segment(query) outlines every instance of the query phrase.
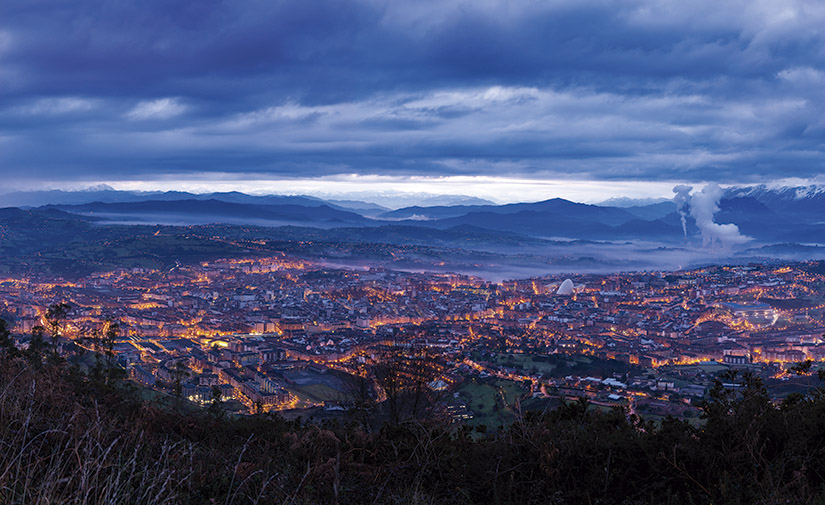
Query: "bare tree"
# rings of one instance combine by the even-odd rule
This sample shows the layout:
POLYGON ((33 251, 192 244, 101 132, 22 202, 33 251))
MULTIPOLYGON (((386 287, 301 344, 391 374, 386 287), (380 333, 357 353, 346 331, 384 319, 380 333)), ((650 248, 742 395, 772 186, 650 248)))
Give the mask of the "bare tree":
POLYGON ((384 346, 376 356, 370 367, 372 375, 381 391, 381 396, 388 412, 390 423, 397 424, 410 420, 419 420, 431 418, 437 413, 442 394, 437 391, 437 382, 442 376, 445 368, 442 362, 430 348, 412 343, 402 343, 394 342, 384 346))
POLYGON ((45 318, 52 341, 53 350, 56 355, 57 352, 57 340, 61 335, 67 315, 72 306, 62 301, 61 303, 53 304, 46 310, 45 318))
POLYGON ((4 319, 0 318, 0 348, 9 349, 12 347, 13 343, 10 337, 10 333, 7 322, 4 319))
POLYGON ((370 431, 371 418, 375 411, 378 403, 377 401, 379 396, 377 391, 374 377, 371 375, 369 367, 362 365, 351 372, 343 381, 344 387, 344 393, 341 403, 349 404, 349 411, 367 431, 370 431))
POLYGON ((107 318, 104 323, 102 334, 102 346, 105 354, 110 362, 114 357, 114 346, 117 339, 120 335, 120 324, 110 318, 107 318))
POLYGON ((188 377, 190 375, 185 364, 184 365, 183 360, 178 360, 175 364, 173 369, 172 374, 174 378, 174 392, 177 397, 180 397, 182 393, 182 384, 184 377, 188 377))

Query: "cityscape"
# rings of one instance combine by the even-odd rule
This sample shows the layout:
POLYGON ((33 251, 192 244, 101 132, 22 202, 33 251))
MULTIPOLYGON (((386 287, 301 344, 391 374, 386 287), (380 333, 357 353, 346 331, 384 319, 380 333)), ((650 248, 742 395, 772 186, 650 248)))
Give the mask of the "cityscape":
POLYGON ((0 505, 812 505, 825 503, 825 59, 825 4, 820 0, 630 0, 413 0, 84 0, 0 0, 0 505))
MULTIPOLYGON (((49 306, 67 304, 56 345, 62 355, 101 350, 99 339, 107 325, 118 324, 110 352, 133 380, 162 394, 179 395, 195 403, 210 404, 218 387, 222 401, 233 401, 236 413, 254 414, 263 411, 345 412, 354 403, 347 386, 389 347, 429 350, 439 366, 426 380, 428 389, 447 392, 439 400, 442 412, 456 422, 503 424, 513 421, 515 403, 535 406, 584 397, 599 405, 619 406, 653 415, 695 418, 714 377, 726 369, 750 370, 762 378, 777 399, 805 386, 792 379, 788 366, 810 360, 825 361, 825 269, 821 262, 709 267, 683 271, 540 277, 494 283, 478 277, 447 273, 414 273, 375 268, 357 270, 335 269, 281 254, 274 257, 218 260, 163 270, 136 268, 102 272, 74 281, 37 277, 5 278, 0 281, 3 312, 13 315, 18 348, 26 348, 34 327, 49 328, 49 306), (476 397, 488 387, 508 392, 490 406, 476 397)), ((371 393, 377 399, 387 396, 378 381, 371 393)))

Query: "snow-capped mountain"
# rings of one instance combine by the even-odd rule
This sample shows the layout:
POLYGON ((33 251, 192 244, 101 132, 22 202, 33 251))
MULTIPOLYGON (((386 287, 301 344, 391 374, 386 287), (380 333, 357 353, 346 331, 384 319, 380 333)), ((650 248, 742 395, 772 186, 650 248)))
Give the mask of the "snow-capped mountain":
POLYGON ((787 186, 779 186, 775 187, 764 185, 743 187, 733 187, 726 189, 725 198, 749 197, 758 201, 775 212, 782 214, 790 213, 800 217, 813 219, 819 221, 825 221, 825 185, 787 186))

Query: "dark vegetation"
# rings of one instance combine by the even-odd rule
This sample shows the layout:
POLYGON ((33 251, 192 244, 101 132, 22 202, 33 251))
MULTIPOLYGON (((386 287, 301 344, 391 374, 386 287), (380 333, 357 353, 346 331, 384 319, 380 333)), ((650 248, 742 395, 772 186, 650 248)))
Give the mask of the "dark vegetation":
POLYGON ((179 227, 101 225, 94 219, 70 214, 53 209, 41 210, 0 209, 0 272, 15 272, 59 275, 68 278, 81 278, 92 272, 131 267, 168 268, 179 262, 189 264, 226 257, 237 257, 251 254, 243 243, 235 243, 228 240, 216 240, 207 234, 199 235, 179 227))
MULTIPOLYGON (((718 381, 704 407, 704 424, 698 428, 670 417, 655 426, 619 409, 608 411, 587 408, 586 401, 572 402, 546 413, 523 413, 508 428, 481 436, 482 429, 432 421, 396 420, 377 430, 368 429, 357 419, 319 423, 284 420, 275 414, 233 418, 214 408, 194 410, 177 397, 143 401, 137 388, 108 370, 115 365, 103 358, 100 373, 84 373, 49 350, 49 338, 22 352, 12 347, 4 324, 0 328, 0 504, 83 503, 199 504, 204 503, 483 503, 487 504, 602 503, 817 503, 825 499, 825 395, 814 387, 808 395, 791 395, 779 405, 773 405, 760 381, 750 375, 727 375, 722 381, 742 386, 728 390, 718 381)), ((804 364, 794 371, 801 375, 812 373, 804 364)), ((60 313, 51 320, 59 327, 60 313)), ((100 344, 106 349, 105 331, 100 344)))

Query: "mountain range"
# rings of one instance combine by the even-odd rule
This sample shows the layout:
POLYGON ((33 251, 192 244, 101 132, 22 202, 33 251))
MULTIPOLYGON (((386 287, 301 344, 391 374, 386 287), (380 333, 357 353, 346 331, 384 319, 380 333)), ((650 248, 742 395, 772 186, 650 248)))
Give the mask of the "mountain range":
MULTIPOLYGON (((422 206, 418 205, 391 210, 369 202, 351 201, 327 201, 316 197, 275 195, 257 196, 236 192, 197 194, 183 192, 137 193, 105 189, 88 192, 62 192, 48 191, 28 196, 28 201, 53 199, 42 208, 56 209, 109 222, 125 222, 149 224, 195 224, 218 223, 272 226, 295 225, 324 228, 357 227, 367 228, 393 225, 444 230, 474 229, 497 233, 504 232, 539 238, 602 240, 649 240, 677 245, 700 240, 702 231, 688 211, 684 230, 677 206, 670 201, 639 205, 615 206, 583 204, 557 198, 531 203, 422 206)), ((735 224, 744 235, 757 241, 814 242, 825 232, 825 191, 815 187, 792 187, 772 189, 765 186, 728 188, 720 200, 713 220, 719 224, 735 224)), ((0 203, 19 201, 24 197, 19 194, 7 195, 0 203)))
MULTIPOLYGON (((8 236, 35 249, 38 230, 77 243, 90 228, 103 230, 109 225, 174 226, 210 225, 253 226, 273 231, 268 235, 286 240, 311 240, 316 242, 433 246, 523 257, 537 257, 540 264, 610 264, 617 268, 676 268, 689 263, 719 261, 723 258, 749 258, 818 259, 825 256, 825 191, 817 187, 770 188, 763 186, 727 188, 719 199, 712 223, 696 221, 690 208, 679 209, 673 201, 641 202, 623 201, 621 206, 583 204, 557 198, 537 202, 500 205, 463 200, 457 205, 416 205, 392 210, 366 201, 329 201, 310 196, 250 195, 236 192, 199 194, 181 192, 135 193, 107 189, 84 192, 42 192, 26 197, 30 201, 52 199, 48 204, 21 209, 10 208, 0 209, 0 234, 7 238, 0 248, 11 252, 8 236), (725 224, 736 224, 735 240, 728 243, 718 232, 733 233, 725 224)), ((0 196, 0 207, 22 199, 21 194, 0 196)))

